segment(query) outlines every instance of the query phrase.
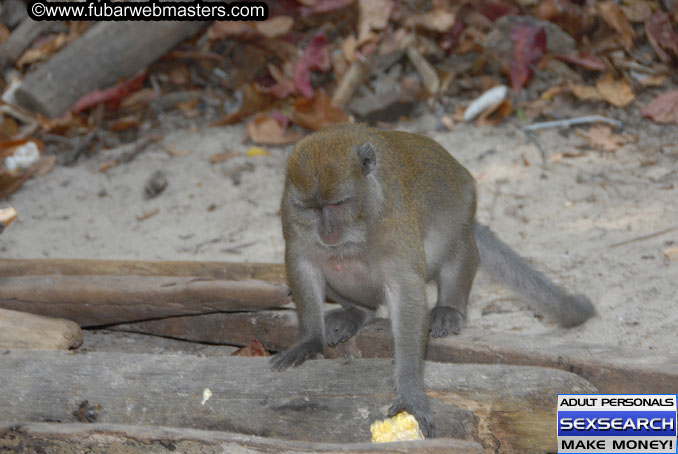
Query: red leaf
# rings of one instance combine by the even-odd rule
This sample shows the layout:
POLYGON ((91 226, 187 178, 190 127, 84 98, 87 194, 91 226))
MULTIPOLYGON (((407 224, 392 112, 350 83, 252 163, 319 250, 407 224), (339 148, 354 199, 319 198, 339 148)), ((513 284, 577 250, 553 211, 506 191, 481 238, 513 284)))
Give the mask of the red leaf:
POLYGON ((265 356, 270 356, 270 354, 263 346, 260 342, 256 340, 251 340, 250 344, 237 350, 230 355, 233 356, 258 357, 265 356))
POLYGON ((304 7, 300 8, 301 14, 304 17, 306 17, 317 14, 322 14, 334 11, 345 7, 351 4, 355 0, 317 0, 312 7, 304 7))
POLYGON ((480 13, 493 22, 503 16, 511 14, 515 15, 519 13, 519 10, 517 6, 509 3, 500 3, 496 2, 488 3, 473 2, 470 6, 474 10, 480 13))
POLYGON ((313 37, 306 47, 303 54, 297 61, 294 67, 294 75, 295 85, 297 89, 305 98, 313 98, 313 88, 311 84, 311 71, 326 71, 330 69, 330 58, 325 37, 322 32, 318 32, 313 37))
POLYGON ((102 90, 95 90, 82 96, 72 107, 72 111, 76 113, 92 108, 102 103, 106 103, 109 107, 118 105, 121 100, 131 93, 137 91, 141 88, 146 77, 146 72, 144 71, 132 78, 102 90))
POLYGON ((599 71, 603 71, 607 68, 604 63, 594 55, 586 53, 581 53, 578 55, 558 55, 555 57, 564 62, 579 66, 583 68, 588 70, 599 71))
POLYGON ((513 60, 511 64, 510 74, 511 86, 517 94, 527 81, 533 71, 533 67, 541 58, 544 54, 546 49, 546 36, 544 28, 527 22, 523 22, 515 25, 512 29, 510 35, 513 45, 513 60))
POLYGON ((648 18, 645 23, 645 30, 647 37, 659 58, 666 63, 674 63, 678 64, 678 34, 668 13, 661 11, 657 11, 648 18))
POLYGON ((667 123, 678 124, 678 90, 674 90, 662 94, 658 96, 646 106, 642 109, 642 115, 651 119, 658 123, 667 123))

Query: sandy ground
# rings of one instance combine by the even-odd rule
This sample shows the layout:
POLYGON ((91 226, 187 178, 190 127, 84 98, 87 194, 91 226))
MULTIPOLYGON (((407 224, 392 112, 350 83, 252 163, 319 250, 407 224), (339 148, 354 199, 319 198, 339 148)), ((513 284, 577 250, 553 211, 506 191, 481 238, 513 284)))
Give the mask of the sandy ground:
MULTIPOLYGON (((543 166, 539 152, 512 123, 490 128, 459 125, 452 131, 427 132, 473 172, 479 186, 479 219, 492 227, 500 237, 553 278, 570 289, 591 296, 601 315, 578 328, 566 331, 534 316, 527 306, 479 274, 474 287, 468 324, 492 331, 514 331, 588 342, 678 353, 678 310, 678 263, 665 260, 664 250, 678 246, 678 229, 644 239, 638 238, 678 226, 678 128, 656 126, 645 120, 631 119, 631 131, 639 140, 612 153, 580 149, 588 141, 573 131, 566 135, 550 129, 537 136, 549 156, 543 166), (558 157, 567 153, 582 154, 577 157, 558 157)), ((279 207, 287 148, 272 148, 270 157, 239 157, 213 165, 207 160, 210 155, 228 150, 244 153, 242 126, 199 129, 199 133, 176 129, 131 162, 100 174, 98 164, 119 154, 119 150, 105 151, 72 167, 58 167, 46 176, 29 181, 10 200, 20 217, 0 238, 0 256, 22 258, 175 259, 181 260, 282 261, 284 246, 280 230, 279 207), (157 169, 167 174, 169 186, 158 198, 143 199, 143 183, 157 169), (173 158, 167 151, 168 145, 191 153, 173 158), (157 209, 158 214, 140 222, 137 217, 157 209)))

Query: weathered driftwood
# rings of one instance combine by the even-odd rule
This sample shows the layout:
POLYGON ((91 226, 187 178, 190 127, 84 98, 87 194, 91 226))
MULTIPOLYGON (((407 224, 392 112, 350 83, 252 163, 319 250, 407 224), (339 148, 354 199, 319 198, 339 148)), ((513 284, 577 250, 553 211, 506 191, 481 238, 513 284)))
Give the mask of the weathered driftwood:
POLYGON ((194 454, 258 454, 311 454, 315 453, 332 454, 369 454, 373 453, 414 454, 478 454, 483 452, 481 445, 475 442, 453 439, 433 439, 421 441, 380 444, 364 443, 342 444, 302 442, 259 437, 218 431, 208 431, 195 429, 107 424, 59 423, 29 423, 17 425, 0 425, 0 453, 5 448, 11 453, 22 447, 22 452, 86 452, 90 454, 167 454, 171 453, 194 454))
POLYGON ((285 283, 285 269, 283 264, 224 262, 168 261, 101 260, 73 259, 0 259, 0 276, 16 276, 58 274, 63 275, 118 275, 207 277, 215 279, 234 280, 256 279, 280 283, 285 283))
MULTIPOLYGON (((370 440, 369 426, 373 420, 383 418, 393 398, 393 365, 391 360, 324 360, 310 361, 298 368, 279 373, 271 370, 267 358, 205 358, 165 355, 144 355, 109 353, 72 354, 57 352, 11 351, 0 356, 0 419, 9 422, 75 422, 74 412, 85 399, 92 406, 99 405, 97 423, 152 425, 198 428, 294 440, 321 442, 357 442, 370 440), (203 404, 203 391, 206 387, 212 391, 211 397, 203 404)), ((426 390, 431 397, 438 437, 478 441, 489 451, 501 446, 504 452, 545 452, 555 449, 555 394, 560 393, 592 393, 596 389, 582 378, 570 373, 551 369, 517 366, 475 365, 453 365, 427 362, 425 372, 426 390)))
MULTIPOLYGON (((652 393, 674 393, 678 382, 678 357, 663 354, 659 352, 634 350, 610 346, 591 345, 573 342, 566 342, 554 337, 532 337, 513 334, 494 333, 467 327, 460 335, 429 341, 427 359, 434 361, 446 362, 529 365, 555 368, 573 372, 587 379, 602 392, 617 393, 636 393, 640 391, 652 393)), ((296 317, 292 310, 282 311, 259 312, 250 314, 216 314, 208 316, 183 317, 117 326, 112 329, 173 337, 186 340, 235 345, 246 345, 253 339, 257 339, 268 349, 278 351, 286 348, 296 339, 296 317)), ((328 349, 331 357, 392 357, 393 350, 390 326, 388 320, 379 320, 373 324, 363 328, 357 336, 333 349, 328 349)))
POLYGON ((49 117, 55 117, 64 113, 84 94, 113 85, 123 78, 128 78, 164 54, 179 42, 192 35, 209 23, 202 21, 119 21, 115 22, 101 22, 95 25, 75 41, 38 68, 26 76, 16 94, 16 99, 22 106, 39 112, 49 117))
POLYGON ((48 317, 10 310, 0 309, 0 350, 9 349, 60 350, 78 347, 82 342, 83 334, 79 326, 72 321, 48 317))
POLYGON ((84 326, 93 326, 183 315, 277 307, 290 302, 288 288, 281 284, 254 280, 232 281, 198 277, 152 276, 117 276, 55 275, 42 275, 0 277, 0 307, 49 316, 66 318, 84 326))

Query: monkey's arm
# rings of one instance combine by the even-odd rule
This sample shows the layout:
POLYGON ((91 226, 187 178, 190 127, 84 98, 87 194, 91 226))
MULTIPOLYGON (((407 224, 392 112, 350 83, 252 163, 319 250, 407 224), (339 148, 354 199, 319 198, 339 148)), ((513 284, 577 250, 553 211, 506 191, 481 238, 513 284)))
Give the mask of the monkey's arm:
POLYGON ((411 262, 411 256, 409 264, 406 259, 389 259, 383 266, 385 300, 389 308, 395 349, 395 363, 396 398, 389 411, 389 417, 403 411, 409 411, 418 421, 425 436, 434 436, 434 426, 428 398, 424 391, 423 376, 424 357, 428 335, 428 311, 426 296, 425 278, 422 269, 411 262))
POLYGON ((295 367, 300 365, 308 359, 312 359, 325 353, 325 331, 323 315, 323 311, 325 296, 325 280, 321 270, 307 258, 296 256, 288 252, 290 247, 286 253, 286 267, 298 318, 299 333, 297 342, 287 350, 276 355, 271 358, 271 366, 276 370, 284 370, 291 366, 295 367))

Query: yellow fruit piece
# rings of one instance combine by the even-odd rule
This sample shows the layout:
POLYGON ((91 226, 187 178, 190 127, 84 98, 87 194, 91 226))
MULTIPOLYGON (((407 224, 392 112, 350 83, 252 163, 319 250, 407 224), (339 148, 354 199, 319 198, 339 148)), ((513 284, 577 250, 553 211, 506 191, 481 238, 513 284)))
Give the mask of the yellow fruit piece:
POLYGON ((246 152, 246 156, 250 157, 259 156, 269 156, 269 152, 264 148, 254 146, 249 148, 246 152))
POLYGON ((380 443, 413 440, 423 440, 424 437, 414 416, 406 412, 399 412, 396 416, 381 420, 376 421, 371 424, 370 428, 373 443, 380 443))

